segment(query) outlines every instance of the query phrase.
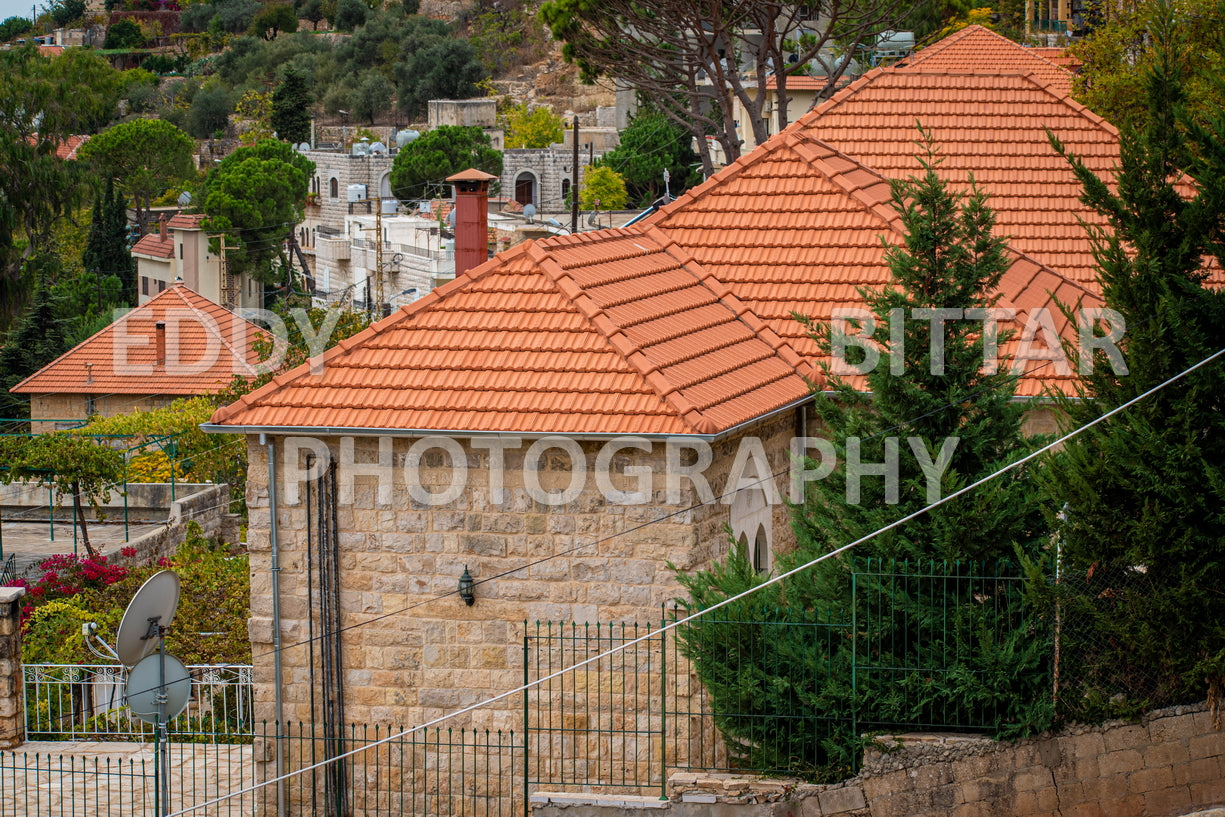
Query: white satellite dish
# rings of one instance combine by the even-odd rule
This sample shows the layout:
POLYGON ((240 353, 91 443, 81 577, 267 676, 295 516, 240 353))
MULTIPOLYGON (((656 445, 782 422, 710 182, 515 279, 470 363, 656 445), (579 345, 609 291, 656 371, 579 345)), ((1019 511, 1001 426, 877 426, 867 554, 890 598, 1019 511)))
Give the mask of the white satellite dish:
POLYGON ((309 142, 303 142, 298 145, 298 151, 303 152, 310 151, 311 147, 309 142))
POLYGON ((190 192, 184 190, 177 198, 178 204, 183 207, 189 206, 192 200, 192 196, 190 192))
POLYGON ((148 723, 159 723, 160 716, 158 696, 164 689, 165 699, 164 717, 166 721, 172 720, 185 710, 190 696, 191 688, 190 673, 180 660, 170 655, 149 655, 138 663, 130 672, 125 687, 125 699, 133 715, 148 723))
POLYGON ((169 626, 172 621, 177 608, 180 592, 179 578, 173 571, 165 570, 155 574, 146 581, 133 597, 124 614, 117 634, 116 651, 124 666, 132 667, 159 648, 161 641, 160 630, 169 626))
POLYGON ((536 215, 537 209, 534 204, 525 204, 523 208, 523 213, 528 223, 532 223, 534 216, 536 215))

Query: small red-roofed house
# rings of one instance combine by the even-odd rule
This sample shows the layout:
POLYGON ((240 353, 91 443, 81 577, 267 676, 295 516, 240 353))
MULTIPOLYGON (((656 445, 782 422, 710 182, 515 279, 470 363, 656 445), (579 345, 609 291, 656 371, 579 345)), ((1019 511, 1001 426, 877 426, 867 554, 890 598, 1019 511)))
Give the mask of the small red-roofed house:
POLYGON ((204 216, 200 214, 177 214, 169 218, 162 216, 156 231, 142 236, 133 246, 131 252, 137 263, 138 304, 144 304, 178 281, 212 301, 237 307, 256 308, 262 305, 262 295, 259 283, 246 274, 230 275, 230 293, 223 288, 224 278, 220 256, 210 252, 208 236, 202 225, 204 216))
POLYGON ((95 414, 108 416, 166 405, 177 398, 212 393, 228 386, 235 375, 247 377, 256 374, 260 359, 251 346, 253 339, 271 339, 266 330, 238 316, 180 283, 172 286, 126 314, 13 387, 12 393, 29 395, 32 430, 37 433, 80 422, 95 414))

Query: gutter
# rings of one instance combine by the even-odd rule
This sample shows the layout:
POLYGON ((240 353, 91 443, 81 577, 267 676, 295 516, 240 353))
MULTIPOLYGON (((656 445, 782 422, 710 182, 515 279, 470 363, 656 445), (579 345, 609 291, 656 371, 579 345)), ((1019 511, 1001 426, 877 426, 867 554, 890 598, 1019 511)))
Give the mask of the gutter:
POLYGON ((465 438, 488 438, 521 437, 532 439, 556 436, 582 441, 607 441, 631 436, 653 441, 665 441, 680 438, 698 440, 712 443, 720 441, 756 424, 763 422, 814 399, 811 393, 715 434, 658 433, 646 434, 597 432, 570 433, 562 431, 551 432, 506 430, 502 431, 479 431, 459 429, 409 429, 366 427, 249 426, 233 426, 210 423, 201 424, 200 428, 207 433, 242 434, 259 434, 263 446, 266 435, 283 436, 366 436, 421 437, 439 436, 465 438))

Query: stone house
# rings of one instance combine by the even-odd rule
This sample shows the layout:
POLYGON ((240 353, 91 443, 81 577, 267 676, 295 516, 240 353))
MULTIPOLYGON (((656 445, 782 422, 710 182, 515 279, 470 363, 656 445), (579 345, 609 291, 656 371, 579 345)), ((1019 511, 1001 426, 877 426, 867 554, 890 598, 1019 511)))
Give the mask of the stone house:
POLYGON ((202 225, 203 214, 161 214, 156 232, 151 232, 141 237, 130 250, 137 264, 138 305, 144 305, 180 280, 188 288, 214 303, 244 308, 262 307, 262 285, 246 273, 227 275, 223 273, 221 257, 211 253, 209 237, 202 225))
MULTIPOLYGON (((818 351, 793 314, 824 321, 862 303, 858 290, 888 282, 881 241, 901 240, 887 180, 917 172, 916 119, 929 129, 941 158, 938 171, 954 189, 967 190, 971 173, 986 193, 1015 259, 1000 288, 1000 307, 1016 310, 1018 334, 1008 351, 1019 364, 1018 397, 1035 401, 1028 428, 1052 431, 1054 418, 1041 400, 1046 388, 1068 388, 1074 375, 1056 348, 1077 332, 1055 305, 1099 306, 1091 245, 1079 220, 1100 223, 1079 201, 1079 186, 1065 162, 1048 146, 1047 127, 1094 171, 1107 174, 1118 161, 1118 131, 1026 68, 1027 49, 990 40, 1003 70, 951 72, 908 65, 873 70, 701 185, 633 226, 529 242, 498 255, 329 351, 315 369, 302 368, 214 414, 208 430, 248 434, 253 643, 257 657, 257 705, 269 718, 318 719, 316 656, 300 646, 309 632, 320 633, 316 547, 330 541, 336 577, 332 644, 344 660, 340 682, 348 719, 420 723, 516 686, 524 677, 519 643, 527 620, 654 620, 680 589, 668 564, 687 572, 727 552, 726 528, 747 544, 760 568, 792 542, 785 506, 794 441, 816 436, 808 382, 820 383, 818 351), (456 591, 465 572, 475 579, 470 605, 456 591)), ((457 724, 513 729, 520 714, 505 703, 466 714, 457 724)))
POLYGON ((250 344, 256 338, 271 339, 265 330, 204 297, 182 283, 174 283, 13 387, 13 393, 30 395, 31 430, 37 433, 77 424, 92 415, 111 416, 140 409, 155 409, 181 397, 206 394, 226 387, 235 375, 252 376, 259 360, 250 344))

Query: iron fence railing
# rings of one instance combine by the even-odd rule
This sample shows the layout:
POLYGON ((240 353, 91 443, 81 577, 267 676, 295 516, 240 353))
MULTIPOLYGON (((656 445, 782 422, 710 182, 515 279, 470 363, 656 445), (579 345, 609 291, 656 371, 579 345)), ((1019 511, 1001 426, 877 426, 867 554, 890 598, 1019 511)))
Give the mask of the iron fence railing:
MULTIPOLYGON (((116 740, 151 739, 153 728, 132 715, 124 700, 127 671, 122 665, 23 664, 26 735, 32 740, 116 740)), ((192 679, 192 687, 186 710, 168 725, 173 737, 181 734, 194 743, 200 734, 226 742, 236 742, 249 737, 253 721, 253 671, 251 665, 194 665, 187 667, 192 679)))
MULTIPOLYGON (((264 817, 277 813, 277 785, 254 786, 275 776, 277 743, 286 758, 285 772, 301 771, 287 780, 282 789, 287 814, 303 817, 394 817, 408 814, 441 817, 513 817, 524 807, 521 768, 521 740, 513 733, 437 728, 402 736, 399 727, 348 726, 339 739, 325 737, 322 728, 314 724, 289 724, 279 731, 274 724, 257 724, 246 744, 225 743, 226 734, 173 735, 169 746, 169 812, 192 808, 209 817, 264 817), (311 769, 322 760, 365 747, 370 747, 331 764, 311 769)), ((160 813, 160 770, 155 747, 146 744, 107 744, 115 750, 91 746, 88 754, 33 751, 0 751, 0 817, 99 815, 103 817, 154 817, 160 813)))

